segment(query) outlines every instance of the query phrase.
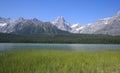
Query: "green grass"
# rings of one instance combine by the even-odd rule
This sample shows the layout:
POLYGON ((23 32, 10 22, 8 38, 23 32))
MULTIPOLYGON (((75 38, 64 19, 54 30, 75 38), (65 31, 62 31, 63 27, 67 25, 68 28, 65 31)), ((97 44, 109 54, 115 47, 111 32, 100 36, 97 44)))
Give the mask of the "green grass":
POLYGON ((110 51, 92 52, 86 52, 70 51, 46 50, 24 50, 22 51, 16 51, 8 52, 4 54, 0 55, 0 73, 120 73, 120 51, 110 51))

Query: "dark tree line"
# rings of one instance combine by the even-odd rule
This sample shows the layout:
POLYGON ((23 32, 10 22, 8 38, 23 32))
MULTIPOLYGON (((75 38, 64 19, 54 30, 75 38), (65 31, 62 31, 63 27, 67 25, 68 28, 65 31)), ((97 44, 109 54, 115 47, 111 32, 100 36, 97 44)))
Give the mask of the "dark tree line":
POLYGON ((30 35, 26 36, 28 35, 21 35, 7 34, 0 33, 0 43, 79 43, 94 44, 92 43, 96 44, 100 44, 98 43, 103 44, 120 44, 120 36, 115 36, 101 35, 90 35, 76 34, 61 34, 53 35, 55 34, 49 35, 51 34, 47 35, 42 35, 44 34, 35 36, 30 35))

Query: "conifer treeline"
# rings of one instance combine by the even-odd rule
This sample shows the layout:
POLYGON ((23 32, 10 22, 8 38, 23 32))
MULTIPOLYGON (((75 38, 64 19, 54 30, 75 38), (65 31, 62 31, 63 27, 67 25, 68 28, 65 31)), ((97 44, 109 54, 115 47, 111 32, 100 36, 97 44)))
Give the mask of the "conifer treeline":
POLYGON ((32 36, 28 35, 30 36, 24 36, 26 35, 22 36, 24 35, 20 35, 6 34, 0 33, 0 43, 78 43, 93 44, 120 44, 120 36, 113 36, 99 35, 84 35, 80 34, 82 35, 78 34, 80 35, 75 34, 73 35, 74 34, 70 35, 72 34, 66 35, 46 35, 32 36))

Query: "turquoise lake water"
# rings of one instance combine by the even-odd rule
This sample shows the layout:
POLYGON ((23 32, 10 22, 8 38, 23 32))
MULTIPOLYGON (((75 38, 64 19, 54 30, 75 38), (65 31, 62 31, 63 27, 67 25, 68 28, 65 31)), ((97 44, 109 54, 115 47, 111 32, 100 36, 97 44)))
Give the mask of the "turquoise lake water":
POLYGON ((41 49, 39 50, 43 49, 56 50, 67 50, 82 51, 94 51, 109 50, 120 50, 120 44, 38 44, 34 43, 36 44, 30 43, 0 43, 0 52, 13 50, 17 50, 32 49, 41 49))

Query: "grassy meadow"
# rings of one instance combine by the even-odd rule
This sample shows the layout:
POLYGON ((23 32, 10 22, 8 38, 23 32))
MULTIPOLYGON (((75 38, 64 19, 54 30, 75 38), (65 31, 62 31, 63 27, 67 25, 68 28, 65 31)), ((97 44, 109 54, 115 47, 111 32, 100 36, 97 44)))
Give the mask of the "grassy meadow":
POLYGON ((1 55, 0 56, 0 73, 120 73, 120 51, 110 51, 112 50, 106 51, 92 52, 88 52, 72 51, 54 50, 23 50, 21 51, 13 51, 5 53, 1 55))

